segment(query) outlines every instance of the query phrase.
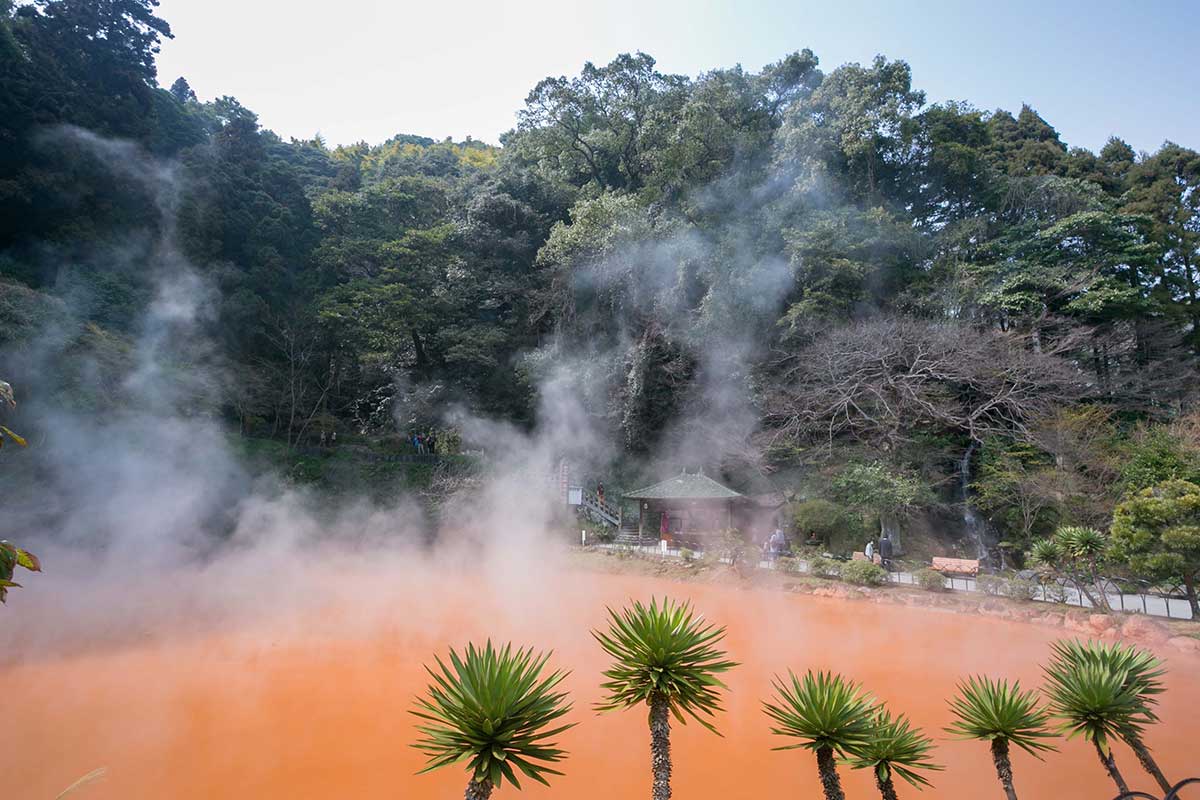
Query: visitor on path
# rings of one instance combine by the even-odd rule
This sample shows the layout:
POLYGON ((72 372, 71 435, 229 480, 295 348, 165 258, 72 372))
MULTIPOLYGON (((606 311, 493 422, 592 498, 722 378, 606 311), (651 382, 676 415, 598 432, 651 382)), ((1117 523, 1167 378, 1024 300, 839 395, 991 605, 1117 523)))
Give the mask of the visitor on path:
POLYGON ((437 439, 436 432, 431 432, 428 437, 427 443, 428 449, 430 455, 437 455, 437 439))
POLYGON ((605 501, 605 491, 603 483, 599 483, 597 486, 597 497, 600 505, 603 505, 605 501))
POLYGON ((806 543, 807 545, 812 546, 816 546, 822 543, 817 534, 816 529, 810 529, 806 543))
POLYGON ((864 552, 868 561, 873 562, 874 552, 874 544, 873 540, 869 540, 865 545, 864 552))
POLYGON ((881 558, 882 565, 889 573, 892 569, 893 544, 886 532, 881 538, 879 544, 879 554, 881 558))
POLYGON ((413 432, 410 436, 410 441, 416 453, 420 454, 420 448, 419 437, 417 433, 413 432))
POLYGON ((768 561, 773 562, 784 554, 787 548, 787 542, 786 537, 780 528, 777 527, 769 538, 767 543, 768 561))

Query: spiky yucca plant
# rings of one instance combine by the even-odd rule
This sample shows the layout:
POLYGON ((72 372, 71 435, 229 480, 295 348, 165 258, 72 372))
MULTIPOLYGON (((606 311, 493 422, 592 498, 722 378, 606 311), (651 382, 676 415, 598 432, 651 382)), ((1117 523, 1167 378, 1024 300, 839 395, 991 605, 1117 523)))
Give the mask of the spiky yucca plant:
POLYGON ((870 741, 875 704, 859 685, 837 674, 809 670, 801 679, 790 671, 786 681, 777 676, 774 681, 776 701, 764 703, 764 711, 776 724, 770 729, 774 734, 800 740, 795 743, 773 748, 777 750, 805 748, 815 753, 826 800, 845 800, 836 766, 836 756, 845 757, 866 747, 870 741))
POLYGON ((1099 759, 1121 794, 1128 792, 1128 786, 1116 763, 1111 745, 1113 739, 1127 740, 1141 738, 1144 726, 1148 721, 1145 702, 1139 697, 1135 683, 1130 682, 1128 670, 1090 659, 1077 661, 1055 658, 1044 670, 1047 681, 1045 689, 1053 715, 1061 721, 1061 729, 1070 739, 1079 736, 1093 745, 1099 759))
POLYGON ((1011 745, 1016 746, 1040 759, 1041 753, 1057 749, 1046 741, 1054 736, 1048 728, 1049 712, 1040 705, 1035 691, 1021 691, 1019 682, 998 681, 986 676, 972 676, 959 684, 957 693, 950 703, 950 709, 956 720, 945 730, 961 739, 974 739, 989 742, 995 768, 1008 800, 1017 800, 1013 779, 1011 759, 1011 745))
POLYGON ((423 737, 412 745, 429 757, 423 773, 468 759, 471 776, 465 795, 466 800, 485 800, 506 780, 521 788, 516 772, 547 786, 546 776, 563 774, 546 765, 561 761, 566 755, 551 739, 574 725, 552 725, 571 710, 565 693, 554 691, 568 673, 557 671, 542 675, 550 654, 536 654, 531 648, 514 650, 510 643, 496 649, 490 639, 482 649, 469 643, 463 656, 450 649, 448 665, 435 656, 438 669, 425 668, 434 681, 411 713, 425 721, 416 727, 423 737))
MULTIPOLYGON (((1148 651, 1120 643, 1084 642, 1077 640, 1061 640, 1052 644, 1053 662, 1058 670, 1067 670, 1076 665, 1093 664, 1105 670, 1125 674, 1125 685, 1136 697, 1141 705, 1139 712, 1142 725, 1158 722, 1158 718, 1153 708, 1158 702, 1157 696, 1165 691, 1162 680, 1165 670, 1161 661, 1148 651)), ((1132 749, 1146 772, 1152 776, 1164 793, 1169 793, 1173 787, 1154 760, 1139 727, 1120 731, 1120 735, 1132 749)))
POLYGON ((704 623, 687 602, 652 599, 648 606, 638 601, 618 612, 608 608, 609 626, 607 631, 593 631, 593 635, 614 662, 603 674, 607 679, 602 685, 607 697, 595 706, 598 711, 625 709, 643 704, 648 705, 653 779, 652 800, 667 800, 671 797, 670 715, 684 724, 689 716, 711 731, 717 732, 709 719, 721 709, 719 689, 726 688, 717 676, 737 666, 718 645, 725 636, 725 628, 704 623))
POLYGON ((1078 526, 1066 526, 1058 529, 1054 537, 1064 557, 1069 560, 1076 573, 1080 573, 1089 578, 1096 591, 1096 595, 1090 598, 1105 612, 1111 610, 1099 572, 1101 563, 1109 552, 1109 540, 1106 534, 1094 528, 1078 526))
POLYGON ((852 751, 847 763, 854 769, 872 769, 877 786, 884 800, 898 800, 892 774, 898 775, 912 786, 930 786, 929 781, 918 771, 938 771, 944 768, 932 762, 929 757, 933 747, 932 740, 916 727, 902 714, 893 717, 891 712, 880 706, 870 720, 870 733, 866 743, 852 751))

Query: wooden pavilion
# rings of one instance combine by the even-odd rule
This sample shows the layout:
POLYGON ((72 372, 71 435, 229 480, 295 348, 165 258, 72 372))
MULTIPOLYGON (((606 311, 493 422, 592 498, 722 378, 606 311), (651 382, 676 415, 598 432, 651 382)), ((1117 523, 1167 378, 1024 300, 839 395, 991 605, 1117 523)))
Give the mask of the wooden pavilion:
POLYGON ((701 472, 691 473, 684 471, 680 475, 623 495, 625 499, 637 502, 639 511, 638 524, 639 536, 643 537, 657 533, 661 539, 673 544, 701 544, 706 537, 735 526, 735 505, 743 499, 743 495, 719 483, 701 472))

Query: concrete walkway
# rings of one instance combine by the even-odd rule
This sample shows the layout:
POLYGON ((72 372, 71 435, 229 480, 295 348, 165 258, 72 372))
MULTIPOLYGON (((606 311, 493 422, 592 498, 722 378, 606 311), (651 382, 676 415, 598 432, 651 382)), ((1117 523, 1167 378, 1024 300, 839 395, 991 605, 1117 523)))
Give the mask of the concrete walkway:
MULTIPOLYGON (((1187 598, 1140 594, 1118 594, 1108 593, 1107 597, 1112 609, 1121 611, 1175 619, 1192 619, 1192 614, 1187 598)), ((1034 602, 1059 602, 1088 609, 1093 605, 1075 587, 1040 584, 1036 595, 1032 598, 1034 602)), ((602 549, 632 551, 648 556, 682 559, 680 549, 649 546, 634 546, 600 543, 592 546, 602 549)), ((981 592, 975 579, 963 577, 945 577, 944 581, 946 588, 960 591, 981 592)), ((904 571, 889 572, 889 582, 897 584, 918 585, 918 581, 912 573, 904 571)), ((811 570, 806 559, 794 559, 800 573, 807 573, 811 570)), ((757 564, 758 569, 776 569, 776 563, 760 560, 757 564)))

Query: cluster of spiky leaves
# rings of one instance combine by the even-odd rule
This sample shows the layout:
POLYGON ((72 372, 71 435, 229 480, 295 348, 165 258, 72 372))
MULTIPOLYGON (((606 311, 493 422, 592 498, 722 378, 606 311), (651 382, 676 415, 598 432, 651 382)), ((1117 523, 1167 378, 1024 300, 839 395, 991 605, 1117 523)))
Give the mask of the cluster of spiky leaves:
POLYGON ((870 718, 870 733, 866 743, 854 749, 846 762, 854 769, 871 768, 880 781, 887 780, 893 772, 914 786, 930 786, 929 781, 916 770, 939 771, 944 767, 931 761, 929 756, 933 748, 933 741, 919 729, 914 727, 903 713, 893 717, 889 710, 881 706, 874 710, 870 718))
POLYGON ((661 604, 653 598, 648 606, 638 601, 618 612, 608 608, 609 626, 607 631, 592 631, 593 635, 602 647, 615 661, 603 674, 607 679, 602 685, 607 697, 595 706, 598 711, 617 710, 648 702, 656 695, 666 699, 674 717, 685 724, 687 715, 715 733, 715 728, 706 718, 721 710, 719 689, 726 688, 717 675, 737 666, 718 645, 725 635, 725 628, 704 623, 687 602, 677 602, 665 597, 661 604))
POLYGON ((827 747, 840 756, 850 755, 866 747, 872 738, 872 719, 876 705, 859 685, 836 674, 809 670, 801 679, 789 670, 787 682, 777 676, 774 681, 776 701, 764 703, 764 711, 776 724, 770 729, 774 734, 800 740, 795 743, 773 748, 777 750, 804 748, 816 751, 827 747))
POLYGON ((1052 666, 1061 670, 1075 665, 1094 664, 1110 671, 1124 673, 1127 687, 1143 702, 1142 712, 1148 721, 1155 722, 1159 719, 1152 708, 1158 704, 1157 696, 1165 691, 1162 679, 1166 671, 1162 661, 1148 651, 1117 642, 1107 643, 1093 641, 1059 640, 1052 644, 1052 666))
POLYGON ((1050 713, 1040 705, 1036 691, 1022 691, 1019 682, 1009 683, 1005 680, 995 680, 986 676, 973 676, 959 684, 956 696, 951 700, 950 709, 956 720, 945 730, 961 738, 990 741, 1004 740, 1039 758, 1041 753, 1057 749, 1046 741, 1055 735, 1049 730, 1050 713))
POLYGON ((32 553, 20 548, 5 540, 0 540, 0 603, 6 602, 7 589, 12 588, 20 588, 21 585, 13 580, 15 569, 19 566, 31 571, 37 572, 41 571, 40 561, 32 553))
POLYGON ((1096 745, 1107 755, 1112 738, 1131 740, 1139 738, 1145 725, 1158 719, 1151 708, 1157 701, 1153 696, 1162 692, 1161 666, 1153 656, 1133 648, 1117 646, 1109 647, 1096 643, 1058 642, 1053 646, 1054 658, 1044 669, 1046 680, 1045 689, 1052 713, 1061 721, 1061 729, 1071 738, 1080 736, 1096 745))
POLYGON ((1045 569, 1052 569, 1060 563, 1064 555, 1058 542, 1053 539, 1039 539, 1032 544, 1027 556, 1028 560, 1036 566, 1045 569))
POLYGON ((1029 562, 1045 571, 1071 570, 1073 568, 1094 568, 1109 554, 1109 539, 1106 534, 1093 528, 1074 526, 1065 526, 1058 529, 1051 538, 1037 540, 1032 545, 1027 555, 1029 562))
POLYGON ((551 725, 571 710, 565 693, 554 691, 567 674, 559 670, 543 677, 542 673, 550 654, 535 654, 532 649, 513 650, 511 643, 497 650, 490 641, 481 649, 470 643, 462 657, 451 648, 448 665, 437 657, 437 670, 425 667, 434 681, 411 713, 425 721, 416 728, 423 735, 413 746, 429 758, 422 773, 468 759, 473 780, 500 786, 505 779, 520 788, 516 771, 547 786, 546 775, 562 775, 547 765, 562 760, 566 753, 549 740, 574 725, 551 725))
POLYGON ((1066 526, 1058 529, 1055 534, 1054 540, 1064 554, 1074 559, 1095 559, 1104 555, 1108 547, 1108 537, 1100 531, 1093 528, 1077 526, 1066 526))

